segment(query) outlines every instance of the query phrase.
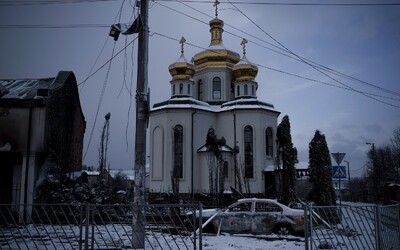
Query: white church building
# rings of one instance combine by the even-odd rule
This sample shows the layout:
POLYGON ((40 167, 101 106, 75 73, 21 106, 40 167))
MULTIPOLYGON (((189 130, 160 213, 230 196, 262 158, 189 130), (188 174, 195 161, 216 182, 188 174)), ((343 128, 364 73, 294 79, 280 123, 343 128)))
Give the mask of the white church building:
POLYGON ((170 98, 166 101, 154 104, 149 115, 150 150, 149 193, 167 193, 178 192, 182 194, 189 194, 217 192, 221 193, 228 191, 232 187, 245 193, 262 194, 274 184, 272 179, 266 176, 267 171, 273 171, 276 157, 276 141, 277 119, 280 113, 271 104, 257 100, 258 83, 255 79, 259 69, 247 60, 245 46, 247 41, 243 40, 243 55, 225 48, 222 42, 223 21, 216 17, 209 22, 211 37, 211 42, 208 48, 194 55, 192 60, 187 60, 184 55, 184 37, 181 41, 182 45, 181 57, 177 61, 169 66, 169 71, 172 77, 170 98), (214 133, 219 143, 217 159, 206 140, 209 132, 214 133))

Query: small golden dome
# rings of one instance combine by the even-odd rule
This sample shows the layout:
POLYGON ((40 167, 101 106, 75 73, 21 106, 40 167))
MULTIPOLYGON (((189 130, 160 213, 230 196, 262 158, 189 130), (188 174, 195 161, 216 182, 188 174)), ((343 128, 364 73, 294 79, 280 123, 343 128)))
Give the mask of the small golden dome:
POLYGON ((195 73, 195 69, 194 65, 189 62, 184 56, 184 44, 186 41, 184 37, 182 37, 180 41, 181 45, 181 55, 176 62, 170 65, 168 69, 172 77, 172 80, 187 80, 193 77, 194 73, 195 73))
POLYGON ((241 44, 243 47, 243 56, 239 63, 238 63, 232 68, 232 72, 235 76, 236 82, 245 81, 249 81, 254 80, 257 75, 258 71, 258 67, 255 65, 250 63, 247 58, 246 56, 246 52, 245 45, 247 42, 246 38, 242 40, 241 44))

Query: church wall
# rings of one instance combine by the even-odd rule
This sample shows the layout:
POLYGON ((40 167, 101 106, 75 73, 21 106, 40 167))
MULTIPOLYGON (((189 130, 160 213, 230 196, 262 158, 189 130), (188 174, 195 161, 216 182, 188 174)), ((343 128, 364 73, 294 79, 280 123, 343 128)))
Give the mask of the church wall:
POLYGON ((250 189, 252 193, 259 193, 264 192, 265 188, 264 177, 263 171, 265 166, 273 164, 274 159, 266 156, 265 151, 266 147, 265 140, 265 129, 270 126, 275 134, 276 130, 276 113, 272 113, 264 110, 235 110, 236 118, 236 136, 237 144, 239 147, 238 164, 243 170, 244 164, 244 128, 248 125, 253 128, 253 151, 254 177, 250 179, 250 189))
POLYGON ((208 175, 209 171, 208 168, 209 165, 207 153, 197 153, 197 150, 201 147, 206 144, 206 139, 209 128, 213 127, 215 130, 217 125, 217 117, 215 113, 200 111, 198 110, 194 116, 194 129, 193 138, 194 142, 193 151, 194 183, 194 192, 209 192, 209 180, 208 175))
MULTIPOLYGON (((200 72, 196 73, 194 77, 193 76, 194 81, 197 85, 200 79, 202 80, 203 86, 202 96, 201 100, 208 102, 224 102, 232 100, 231 89, 232 74, 230 69, 218 67, 213 68, 207 68, 207 70, 203 70, 200 72), (212 92, 212 82, 214 77, 219 77, 221 80, 221 99, 213 99, 212 92)), ((196 94, 197 92, 197 86, 196 88, 196 94)), ((197 94, 194 96, 197 98, 197 94)))
POLYGON ((173 169, 173 135, 173 128, 177 125, 183 126, 183 178, 180 180, 179 187, 181 193, 191 193, 192 184, 195 191, 199 190, 203 191, 204 186, 208 187, 208 167, 197 152, 198 149, 205 144, 207 132, 210 127, 215 127, 216 121, 215 114, 198 110, 178 109, 170 109, 151 113, 150 136, 151 145, 150 154, 150 192, 167 192, 172 191, 171 178, 171 172, 173 169), (192 149, 192 115, 193 117, 193 152, 192 149), (193 185, 192 182, 192 161, 193 163, 193 185))

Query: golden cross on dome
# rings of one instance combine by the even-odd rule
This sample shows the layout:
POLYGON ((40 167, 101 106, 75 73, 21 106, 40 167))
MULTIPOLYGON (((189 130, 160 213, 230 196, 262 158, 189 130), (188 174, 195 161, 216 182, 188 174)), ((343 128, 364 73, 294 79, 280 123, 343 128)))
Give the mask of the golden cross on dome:
POLYGON ((218 15, 218 5, 221 3, 217 0, 215 0, 215 2, 213 6, 215 7, 215 16, 217 19, 218 15))
POLYGON ((246 48, 245 48, 247 43, 249 42, 247 40, 243 38, 242 42, 239 44, 243 46, 243 55, 247 54, 246 53, 246 48))
POLYGON ((184 51, 184 44, 186 41, 186 40, 182 35, 182 37, 179 42, 181 45, 181 52, 183 55, 184 51))

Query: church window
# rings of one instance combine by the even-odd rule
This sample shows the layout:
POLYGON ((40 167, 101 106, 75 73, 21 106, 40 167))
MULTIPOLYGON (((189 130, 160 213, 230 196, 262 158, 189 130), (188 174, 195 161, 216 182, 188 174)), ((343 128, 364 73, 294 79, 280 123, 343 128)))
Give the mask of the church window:
POLYGON ((270 157, 273 157, 273 135, 272 128, 268 127, 266 130, 265 135, 266 151, 266 155, 270 157))
POLYGON ((202 80, 199 80, 198 83, 198 99, 201 100, 203 91, 203 87, 202 80))
POLYGON ((246 83, 244 86, 244 95, 248 95, 248 86, 246 83))
POLYGON ((173 177, 178 178, 183 178, 183 127, 180 125, 176 125, 173 130, 173 144, 174 142, 173 148, 174 152, 173 153, 174 158, 173 173, 173 177))
POLYGON ((179 94, 183 94, 183 85, 184 84, 180 83, 179 88, 179 94))
POLYGON ((191 89, 191 87, 189 83, 187 86, 187 94, 190 95, 191 89))
POLYGON ((223 166, 223 176, 224 178, 228 178, 229 174, 229 165, 227 161, 224 161, 223 166))
POLYGON ((221 99, 221 79, 219 77, 215 77, 214 79, 213 77, 213 99, 221 99))
POLYGON ((237 89, 237 96, 240 96, 240 86, 238 84, 237 89))
POLYGON ((250 86, 252 87, 252 94, 254 97, 255 93, 255 89, 254 85, 250 86))
POLYGON ((175 88, 175 84, 173 84, 172 88, 173 86, 173 95, 175 95, 175 91, 176 93, 175 88))
POLYGON ((246 126, 244 129, 244 148, 245 168, 245 178, 253 178, 254 173, 253 166, 253 128, 250 126, 246 126))

